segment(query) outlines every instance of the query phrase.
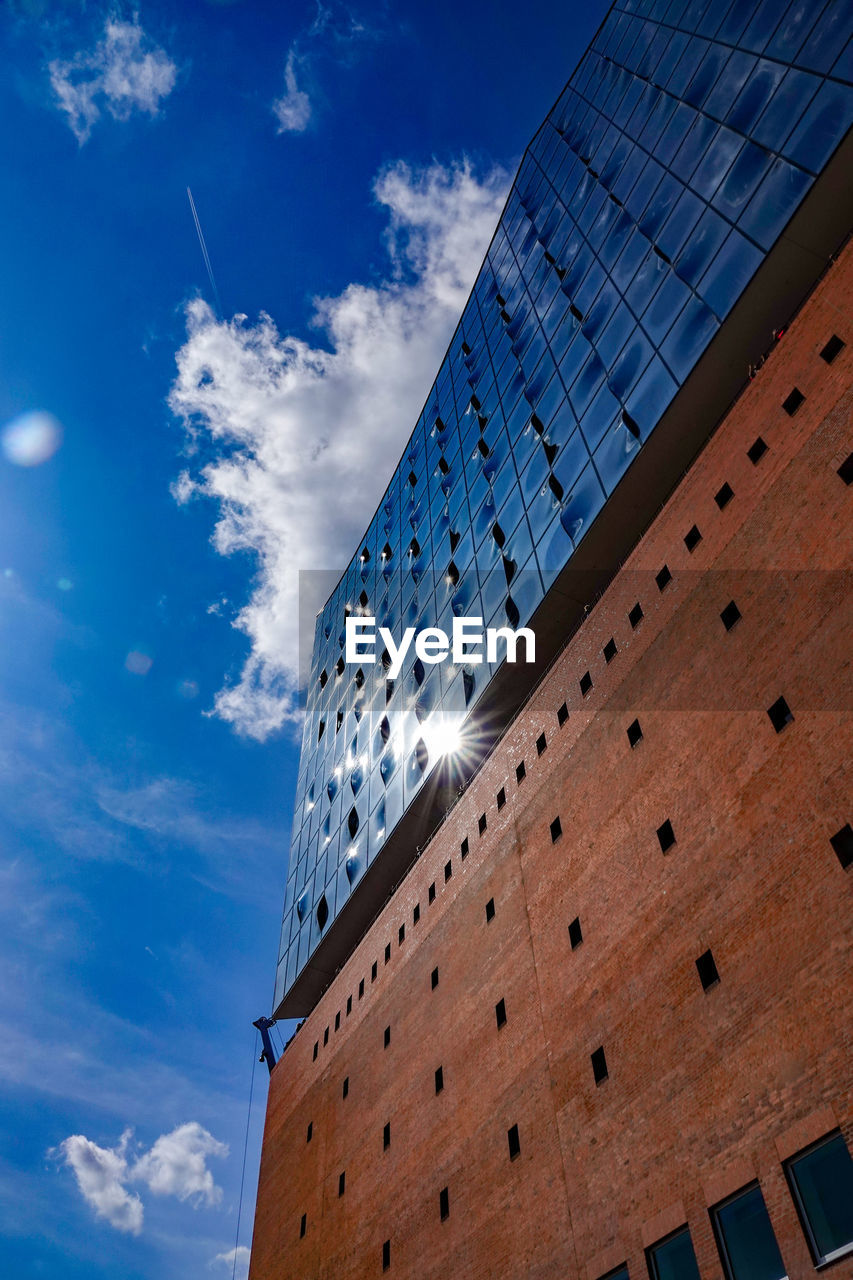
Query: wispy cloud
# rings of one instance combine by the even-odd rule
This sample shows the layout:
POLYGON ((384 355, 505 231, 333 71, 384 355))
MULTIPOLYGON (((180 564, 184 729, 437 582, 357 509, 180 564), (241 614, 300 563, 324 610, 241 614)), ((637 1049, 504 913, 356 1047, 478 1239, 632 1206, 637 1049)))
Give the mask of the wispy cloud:
POLYGON ((303 132, 308 126, 311 116, 311 104, 308 94, 298 87, 296 73, 298 55, 293 47, 289 52, 285 67, 285 93, 273 102, 272 109, 278 123, 277 132, 303 132))
POLYGON ((116 120, 127 120, 135 110, 156 116, 163 101, 173 89, 177 78, 177 67, 167 54, 148 37, 135 16, 131 22, 108 17, 101 38, 91 52, 80 51, 70 60, 55 59, 49 63, 50 81, 59 106, 66 114, 70 126, 81 146, 88 138, 104 109, 116 120))
POLYGON ((211 1260, 210 1267, 221 1266, 227 1268, 241 1280, 245 1280, 248 1275, 250 1256, 250 1249, 245 1246, 239 1246, 218 1254, 211 1260))
POLYGON ((350 65, 364 47, 379 40, 384 32, 375 21, 367 22, 345 4, 317 0, 315 16, 312 21, 291 44, 286 59, 284 72, 285 92, 270 105, 277 122, 277 133, 300 133, 306 130, 314 115, 314 108, 309 94, 304 87, 304 79, 311 75, 313 65, 319 57, 332 58, 337 64, 350 65))
POLYGON ((83 1135, 70 1135, 50 1154, 62 1160, 74 1173, 80 1192, 97 1214, 117 1230, 138 1236, 145 1220, 143 1202, 138 1194, 128 1190, 128 1184, 143 1183, 153 1194, 173 1196, 182 1202, 188 1201, 195 1207, 212 1207, 221 1202, 222 1194, 207 1166, 208 1158, 225 1158, 229 1151, 227 1144, 221 1143, 197 1122, 188 1122, 159 1137, 149 1150, 133 1158, 128 1155, 133 1130, 125 1129, 116 1147, 104 1148, 83 1135))
POLYGON ((426 396, 497 221, 509 181, 506 171, 496 168, 479 179, 467 162, 446 167, 435 164, 418 171, 400 163, 382 172, 374 185, 377 200, 388 211, 388 279, 375 285, 350 284, 339 296, 316 301, 314 322, 328 344, 316 345, 282 334, 267 314, 250 324, 243 315, 221 323, 200 298, 187 305, 187 341, 177 354, 178 374, 168 402, 183 421, 191 442, 203 438, 213 449, 214 459, 178 478, 174 494, 180 502, 199 494, 214 500, 220 510, 212 541, 222 555, 248 549, 257 555, 259 572, 253 595, 234 620, 250 641, 250 651, 239 680, 221 689, 214 710, 244 734, 261 739, 297 716, 294 697, 297 678, 298 570, 342 568, 379 499, 426 396))

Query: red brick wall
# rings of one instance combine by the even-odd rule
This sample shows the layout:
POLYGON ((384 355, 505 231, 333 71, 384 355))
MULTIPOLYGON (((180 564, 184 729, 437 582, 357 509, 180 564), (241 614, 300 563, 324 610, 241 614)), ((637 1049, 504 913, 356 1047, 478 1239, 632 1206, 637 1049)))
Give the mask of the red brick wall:
MULTIPOLYGON (((251 1280, 381 1276, 383 1240, 390 1239, 392 1277, 597 1277, 626 1261, 633 1277, 646 1276, 643 1248, 688 1222, 704 1280, 722 1276, 707 1208, 758 1177, 791 1280, 814 1272, 780 1162, 839 1124, 853 1146, 850 994, 851 870, 843 871, 828 838, 852 818, 850 606, 843 570, 850 566, 853 493, 836 472, 853 447, 853 330, 844 306, 853 289, 853 251, 832 269, 726 419, 301 1029, 272 1074, 255 1225, 251 1280), (721 982, 703 993, 694 960, 711 947, 721 982), (777 735, 766 711, 781 694, 795 718, 777 735), (833 332, 849 343, 831 366, 817 355, 833 332), (595 1085, 589 1054, 605 1048, 609 1078, 595 1085), (807 399, 793 418, 780 407, 795 384, 807 399), (729 633, 718 615, 732 598, 743 616, 729 633), (669 818, 677 843, 663 854, 655 830, 669 818), (755 466, 745 453, 759 433, 770 448, 755 466), (518 1124, 521 1156, 510 1162, 507 1129, 518 1124), (578 916, 584 941, 572 951, 567 924, 578 916), (632 750, 625 728, 637 716, 644 737, 632 750), (695 522, 703 536, 691 555, 682 539, 695 522), (726 481, 735 497, 720 511, 713 497, 726 481), (645 617, 633 632, 626 613, 638 599, 645 617), (448 1186, 450 1217, 439 1221, 439 1192, 448 1186), (661 592, 653 576, 666 564, 673 578, 661 592), (494 1005, 504 998, 508 1023, 498 1030, 494 1005), (588 669, 594 688, 583 698, 577 681, 588 669), (601 651, 612 636, 619 651, 608 665, 601 651), (442 1065, 445 1089, 436 1097, 433 1072, 442 1065), (563 835, 552 844, 549 824, 558 815, 563 835), (566 700, 570 718, 558 728, 557 708, 566 700), (541 758, 534 743, 544 729, 548 745, 541 758), (391 1146, 383 1151, 383 1125, 391 1121, 391 1146)), ((853 1278, 853 1257, 832 1266, 834 1277, 853 1278)))

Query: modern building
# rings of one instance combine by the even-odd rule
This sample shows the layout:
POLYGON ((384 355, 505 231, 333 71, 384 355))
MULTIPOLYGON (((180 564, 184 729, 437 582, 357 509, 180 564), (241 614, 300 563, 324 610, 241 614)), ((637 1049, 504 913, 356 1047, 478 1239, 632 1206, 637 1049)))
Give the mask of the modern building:
POLYGON ((272 1074, 252 1259, 251 1280, 315 1276, 634 1276, 782 1280, 829 1264, 836 1276, 853 1277, 853 1192, 850 1011, 850 600, 852 252, 841 249, 853 226, 853 5, 836 0, 791 3, 642 0, 614 6, 525 155, 482 269, 420 418, 378 510, 316 624, 274 1012, 307 1017, 272 1074), (450 628, 455 616, 535 631, 537 663, 423 663, 412 653, 394 681, 385 662, 345 662, 346 617, 371 616, 397 636, 405 626, 450 628))

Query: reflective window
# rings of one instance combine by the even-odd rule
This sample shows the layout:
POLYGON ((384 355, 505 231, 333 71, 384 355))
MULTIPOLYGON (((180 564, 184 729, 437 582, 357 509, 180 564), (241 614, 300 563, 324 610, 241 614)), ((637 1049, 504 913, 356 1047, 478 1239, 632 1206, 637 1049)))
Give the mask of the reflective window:
POLYGON ((701 1280, 693 1246, 688 1228, 686 1226, 673 1235, 647 1251, 647 1259, 651 1280, 701 1280))
POLYGON ((713 1211, 712 1217, 720 1253, 729 1280, 784 1280, 786 1273, 761 1190, 755 1185, 733 1197, 713 1211))
POLYGON ((792 1191, 816 1263, 826 1263, 853 1250, 853 1161, 841 1133, 836 1133, 788 1163, 787 1172, 792 1191))

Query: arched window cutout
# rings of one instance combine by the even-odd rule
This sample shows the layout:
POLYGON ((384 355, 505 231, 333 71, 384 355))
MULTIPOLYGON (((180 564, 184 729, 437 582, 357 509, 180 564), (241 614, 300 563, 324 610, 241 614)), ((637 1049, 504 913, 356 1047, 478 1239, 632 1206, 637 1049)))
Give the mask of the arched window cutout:
POLYGON ((356 687, 360 689, 364 684, 365 680, 364 671, 359 667, 355 675, 354 680, 356 687))
POLYGON ((459 580, 459 571, 453 560, 451 560, 448 565, 447 572, 447 578, 451 585, 455 587, 459 580))
POLYGON ((318 728, 318 742, 322 739, 325 729, 325 720, 320 720, 318 728))
POLYGON ((506 539, 505 535, 500 524, 496 521, 492 528, 492 536, 498 547, 501 548, 505 545, 506 539))
POLYGON ((389 560, 393 555, 393 550, 387 541, 381 553, 383 560, 389 560))
POLYGON ((359 603, 362 608, 366 608, 369 602, 369 597, 364 589, 359 596, 359 603))
POLYGON ((391 727, 390 722, 387 716, 384 716, 381 721, 379 727, 379 733, 383 744, 387 743, 391 735, 391 727))
POLYGON ((369 550, 366 545, 362 550, 360 558, 361 558, 362 563, 366 563, 371 559, 369 550))
POLYGON ((328 678, 328 674, 325 668, 321 672, 319 679, 319 684, 321 688, 324 688, 327 682, 328 678))
POLYGON ((329 914, 329 910, 327 900, 324 893, 321 897, 317 907, 316 916, 318 926, 321 931, 325 926, 328 920, 329 914))
POLYGON ((354 806, 350 811, 347 820, 347 826, 350 838, 354 838, 359 828, 359 819, 357 811, 354 806))
POLYGON ((416 557, 420 555, 421 549, 417 539, 413 537, 409 547, 409 553, 412 557, 416 557))
POLYGON ((426 674, 424 665, 420 658, 416 658, 415 662, 412 669, 413 676, 417 685, 422 686, 426 674))
POLYGON ((390 654, 385 647, 382 652, 380 660, 383 667, 386 671, 391 668, 392 660, 390 654))
POLYGON ((548 481, 548 486, 555 497, 559 501, 563 500, 564 492, 563 487, 553 474, 550 474, 548 481))
POLYGON ((506 615, 511 627, 516 628, 520 620, 520 614, 518 608, 510 595, 506 598, 505 609, 506 615))
POLYGON ((424 773, 428 767, 429 759, 428 751, 425 743, 423 739, 419 739, 414 752, 414 758, 420 771, 424 773))
POLYGON ((443 475, 447 475, 450 469, 449 464, 444 456, 441 456, 438 465, 439 469, 443 475))
POLYGON ((470 703, 475 687, 475 680, 473 674, 467 670, 463 670, 462 676, 464 700, 466 705, 470 703))
POLYGON ((557 444, 548 442, 543 440, 543 446, 549 466, 552 466, 555 459, 559 451, 559 447, 557 444))
POLYGON ((509 585, 513 579, 517 570, 517 566, 515 561, 505 555, 501 557, 507 583, 509 585))
POLYGON ((451 530, 449 534, 451 554, 453 554, 458 546, 462 536, 460 532, 453 530, 451 530))
POLYGON ((339 676, 341 676, 343 672, 345 664, 343 656, 341 656, 335 666, 336 674, 339 676))

